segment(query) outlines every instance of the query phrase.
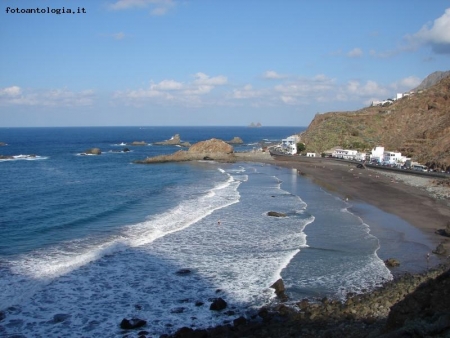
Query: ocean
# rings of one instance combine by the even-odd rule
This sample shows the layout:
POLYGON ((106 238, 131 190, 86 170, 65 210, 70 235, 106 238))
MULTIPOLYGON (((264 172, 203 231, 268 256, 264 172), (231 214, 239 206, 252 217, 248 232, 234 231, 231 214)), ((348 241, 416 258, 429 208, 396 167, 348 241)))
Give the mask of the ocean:
MULTIPOLYGON (((183 140, 193 143, 213 137, 228 140, 239 135, 245 144, 235 146, 235 151, 249 151, 267 142, 275 142, 306 129, 302 127, 105 127, 75 128, 0 128, 0 141, 8 144, 0 148, 0 155, 9 155, 15 158, 0 160, 0 336, 32 337, 121 337, 125 332, 118 327, 123 318, 140 318, 148 321, 144 329, 156 338, 165 333, 173 333, 180 327, 204 328, 230 322, 240 316, 251 317, 260 306, 278 302, 270 285, 282 277, 291 303, 307 298, 323 298, 344 299, 347 294, 369 291, 393 277, 378 254, 381 237, 391 237, 392 229, 370 228, 380 213, 369 206, 353 205, 326 191, 295 171, 266 164, 245 162, 229 164, 206 161, 145 165, 132 163, 150 156, 173 153, 181 148, 174 146, 159 146, 152 143, 169 139, 178 132, 183 140), (229 304, 226 310, 219 312, 209 310, 212 299, 222 297, 229 304), (98 156, 82 156, 86 150, 97 146, 103 153, 98 156), (266 216, 268 211, 286 212, 287 217, 278 218, 266 216), (134 141, 146 141, 147 146, 125 146, 134 141)), ((415 234, 410 241, 423 242, 422 234, 415 234)), ((390 215, 382 215, 383 222, 392 222, 390 215)), ((430 248, 419 245, 420 254, 430 248)))

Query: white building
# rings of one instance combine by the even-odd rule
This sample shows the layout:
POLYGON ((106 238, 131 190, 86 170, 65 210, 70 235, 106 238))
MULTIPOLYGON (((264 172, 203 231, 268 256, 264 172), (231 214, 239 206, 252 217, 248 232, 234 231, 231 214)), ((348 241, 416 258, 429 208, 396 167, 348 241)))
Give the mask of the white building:
POLYGON ((355 159, 357 152, 356 150, 349 150, 339 149, 335 149, 333 152, 332 156, 337 158, 346 159, 352 160, 355 159))
POLYGON ((389 104, 391 104, 395 101, 391 99, 387 99, 387 100, 380 101, 376 100, 372 101, 371 106, 381 106, 389 104))
POLYGON ((300 139, 298 135, 294 135, 287 137, 288 138, 282 140, 281 147, 283 151, 289 154, 293 154, 292 155, 297 153, 297 143, 298 143, 300 139))
POLYGON ((382 162, 383 160, 384 151, 384 147, 378 146, 371 150, 371 155, 370 153, 369 158, 370 162, 382 162))
MULTIPOLYGON (((402 158, 403 158, 400 152, 395 152, 385 151, 383 154, 383 158, 382 163, 384 164, 388 164, 393 165, 402 162, 402 158)), ((405 158, 403 162, 404 162, 406 160, 405 158)))
POLYGON ((404 164, 409 158, 405 157, 407 156, 402 156, 400 152, 393 152, 385 151, 383 157, 383 164, 400 165, 404 164))
POLYGON ((309 152, 305 155, 308 157, 316 157, 317 156, 316 153, 313 153, 309 152))
POLYGON ((357 152, 355 158, 355 160, 359 161, 363 161, 366 160, 366 153, 363 153, 357 152))

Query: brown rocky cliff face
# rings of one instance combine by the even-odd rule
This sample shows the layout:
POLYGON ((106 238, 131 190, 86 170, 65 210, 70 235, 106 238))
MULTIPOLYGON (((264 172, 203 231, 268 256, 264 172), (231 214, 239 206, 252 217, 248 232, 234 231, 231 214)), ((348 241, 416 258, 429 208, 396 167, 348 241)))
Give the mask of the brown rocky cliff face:
POLYGON ((445 168, 450 167, 450 77, 446 77, 434 86, 422 91, 396 101, 391 105, 383 107, 369 107, 353 112, 335 112, 317 115, 302 136, 302 141, 306 143, 308 151, 322 152, 336 146, 367 151, 376 146, 380 145, 391 151, 398 151, 416 161, 433 166, 445 168))

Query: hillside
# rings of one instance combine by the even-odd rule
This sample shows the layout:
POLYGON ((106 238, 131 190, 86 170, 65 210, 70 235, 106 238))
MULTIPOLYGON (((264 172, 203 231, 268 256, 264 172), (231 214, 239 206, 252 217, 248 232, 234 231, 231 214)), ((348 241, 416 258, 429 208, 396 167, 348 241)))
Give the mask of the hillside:
POLYGON ((404 97, 387 106, 368 107, 354 112, 333 112, 322 114, 317 114, 305 132, 301 134, 301 139, 306 145, 308 151, 322 152, 337 146, 345 148, 357 149, 361 151, 368 151, 375 146, 380 145, 391 151, 399 151, 416 161, 435 167, 450 168, 450 76, 447 76, 436 84, 426 89, 417 91, 414 95, 404 97))

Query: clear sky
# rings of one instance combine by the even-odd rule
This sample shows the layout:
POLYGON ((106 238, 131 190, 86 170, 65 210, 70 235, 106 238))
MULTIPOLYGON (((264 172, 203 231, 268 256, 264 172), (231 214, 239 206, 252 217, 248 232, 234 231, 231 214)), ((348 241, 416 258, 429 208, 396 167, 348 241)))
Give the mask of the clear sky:
POLYGON ((446 0, 211 0, 0 0, 0 127, 27 126, 54 126, 229 125, 236 126, 259 122, 264 126, 308 126, 315 114, 333 111, 357 110, 369 105, 372 100, 392 98, 398 93, 412 90, 431 72, 450 70, 450 1, 446 0), (63 8, 77 13, 51 14, 63 8), (42 13, 20 13, 37 7, 42 13))

